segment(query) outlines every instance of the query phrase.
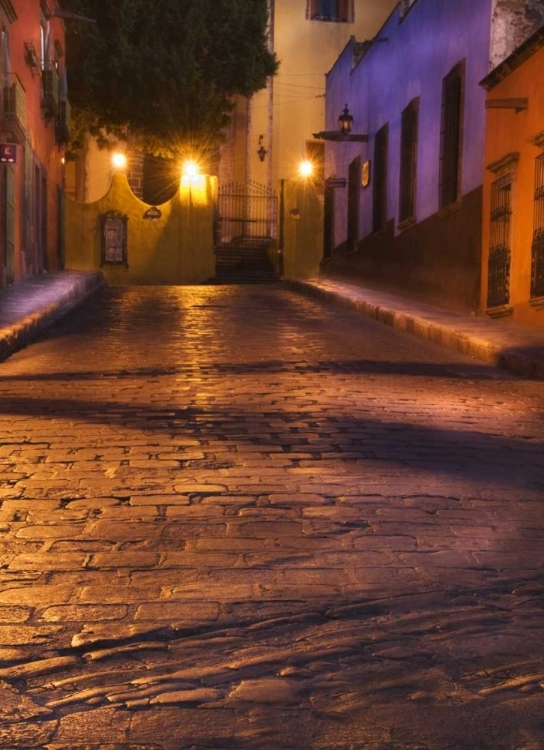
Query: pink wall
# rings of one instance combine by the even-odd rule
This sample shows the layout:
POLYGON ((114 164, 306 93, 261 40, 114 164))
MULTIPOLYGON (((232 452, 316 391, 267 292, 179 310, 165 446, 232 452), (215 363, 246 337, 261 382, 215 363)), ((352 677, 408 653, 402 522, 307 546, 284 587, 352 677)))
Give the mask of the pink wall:
MULTIPOLYGON (((46 265, 50 271, 59 268, 58 248, 58 234, 57 189, 64 187, 64 147, 56 144, 56 119, 43 117, 42 108, 42 79, 40 70, 32 67, 27 60, 25 43, 33 43, 39 59, 40 53, 40 34, 42 13, 39 0, 11 0, 17 17, 8 26, 11 73, 18 78, 26 94, 26 121, 24 125, 25 133, 18 146, 18 162, 15 168, 15 200, 16 220, 15 243, 15 280, 23 278, 26 274, 40 272, 46 265), (25 149, 32 151, 34 164, 38 166, 47 179, 47 237, 46 260, 38 255, 35 241, 26 237, 24 229, 24 193, 25 149)), ((50 47, 52 59, 58 55, 55 47, 65 49, 64 24, 59 18, 50 17, 50 47)), ((9 127, 3 122, 1 136, 2 142, 9 138, 9 127)), ((56 0, 46 0, 46 5, 52 13, 57 6, 56 0)), ((59 59, 59 73, 64 68, 65 60, 64 56, 59 59)))

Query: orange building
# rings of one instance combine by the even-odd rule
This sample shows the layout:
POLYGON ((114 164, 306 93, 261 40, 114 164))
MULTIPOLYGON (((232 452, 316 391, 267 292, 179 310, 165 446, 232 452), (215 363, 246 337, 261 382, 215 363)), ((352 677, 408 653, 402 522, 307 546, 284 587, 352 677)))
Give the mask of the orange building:
POLYGON ((0 288, 29 275, 63 268, 62 224, 64 193, 64 145, 69 138, 69 110, 65 80, 65 34, 58 0, 0 0, 0 74, 3 95, 0 99, 0 288))
POLYGON ((491 72, 481 83, 487 92, 486 172, 484 182, 483 209, 482 312, 493 318, 503 318, 544 329, 544 87, 544 25, 491 72))

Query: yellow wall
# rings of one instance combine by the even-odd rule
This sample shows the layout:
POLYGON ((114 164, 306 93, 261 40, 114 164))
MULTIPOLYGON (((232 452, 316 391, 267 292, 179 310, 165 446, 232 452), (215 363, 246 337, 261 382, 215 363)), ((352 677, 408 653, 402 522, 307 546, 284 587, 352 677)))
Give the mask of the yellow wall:
POLYGON ((297 180, 286 180, 284 184, 284 204, 285 208, 283 257, 284 261, 284 278, 299 279, 310 278, 318 275, 320 265, 323 255, 323 207, 315 188, 311 181, 297 180), (292 216, 293 211, 298 213, 298 219, 292 216))
POLYGON ((182 185, 173 200, 160 206, 162 217, 155 221, 142 218, 149 206, 136 198, 130 189, 125 175, 120 173, 113 176, 110 189, 104 197, 92 203, 83 204, 66 199, 66 268, 76 270, 102 270, 107 283, 115 285, 154 284, 182 284, 201 283, 213 277, 215 272, 215 259, 213 249, 213 221, 216 178, 203 177, 194 185, 182 185), (128 216, 128 267, 116 265, 101 265, 102 248, 99 216, 113 210, 128 216))
POLYGON ((236 137, 230 131, 221 152, 224 164, 220 169, 220 179, 225 182, 239 178, 232 166, 233 158, 237 166, 241 161, 240 139, 245 138, 248 179, 273 187, 281 179, 292 179, 297 173, 299 162, 305 155, 306 141, 313 140, 313 133, 324 130, 326 76, 352 35, 362 42, 375 36, 397 4, 397 0, 353 0, 354 14, 353 22, 344 23, 312 20, 307 17, 308 0, 274 0, 272 5, 271 47, 276 54, 280 64, 278 72, 267 88, 259 92, 250 100, 248 117, 246 117, 247 104, 238 99, 234 119, 237 130, 236 137), (267 154, 264 162, 260 161, 257 153, 261 134, 267 154), (235 145, 238 151, 233 157, 235 145))
MULTIPOLYGON (((514 109, 489 109, 487 115, 486 166, 494 165, 509 155, 519 153, 517 164, 508 169, 514 173, 512 196, 511 232, 510 311, 504 319, 544 329, 544 308, 539 306, 539 301, 530 301, 531 267, 531 249, 534 221, 535 159, 543 151, 531 142, 539 133, 544 134, 544 90, 542 86, 542 71, 544 67, 544 49, 542 47, 488 92, 488 99, 492 100, 528 97, 528 108, 517 113, 514 109)), ((486 169, 484 181, 482 277, 481 299, 482 311, 486 313, 490 233, 491 185, 501 174, 486 169)))
POLYGON ((317 21, 306 18, 307 0, 274 0, 273 48, 280 62, 278 73, 272 80, 272 98, 267 90, 258 93, 252 100, 251 117, 250 153, 252 158, 251 178, 264 183, 263 167, 257 158, 258 135, 265 134, 265 147, 270 150, 271 167, 269 175, 269 185, 276 184, 279 179, 295 177, 300 159, 305 156, 306 140, 313 140, 313 133, 324 130, 325 114, 325 86, 326 76, 352 35, 360 42, 374 37, 397 4, 397 0, 354 0, 354 21, 349 23, 317 21))

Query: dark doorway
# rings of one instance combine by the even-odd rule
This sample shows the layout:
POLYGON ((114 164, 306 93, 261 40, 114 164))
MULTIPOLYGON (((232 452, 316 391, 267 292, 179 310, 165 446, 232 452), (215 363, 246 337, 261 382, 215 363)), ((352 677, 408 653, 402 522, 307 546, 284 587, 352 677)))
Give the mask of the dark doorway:
POLYGON ((335 238, 334 233, 335 207, 335 192, 333 187, 326 183, 325 187, 324 202, 324 260, 331 259, 333 254, 335 238))

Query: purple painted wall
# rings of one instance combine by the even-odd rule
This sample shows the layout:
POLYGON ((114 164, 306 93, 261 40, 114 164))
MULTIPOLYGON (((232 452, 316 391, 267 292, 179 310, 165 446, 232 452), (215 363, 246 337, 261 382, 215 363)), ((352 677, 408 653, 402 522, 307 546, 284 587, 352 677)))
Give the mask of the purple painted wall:
MULTIPOLYGON (((360 154, 362 162, 373 157, 374 135, 385 123, 389 123, 389 140, 387 220, 393 220, 397 234, 399 191, 401 112, 413 98, 420 97, 416 209, 416 219, 419 223, 439 210, 439 165, 442 80, 454 66, 462 60, 466 61, 462 153, 461 194, 464 195, 482 186, 484 162, 485 120, 485 93, 477 83, 489 72, 492 0, 417 0, 401 22, 397 7, 378 34, 378 38, 388 40, 375 43, 352 70, 356 40, 350 42, 327 77, 326 112, 327 130, 336 130, 339 114, 347 101, 354 118, 353 133, 368 133, 369 144, 326 144, 326 176, 347 177, 349 162, 360 154)), ((341 245, 347 238, 347 189, 336 189, 335 246, 341 245)), ((372 186, 361 192, 359 239, 372 233, 372 186)))

